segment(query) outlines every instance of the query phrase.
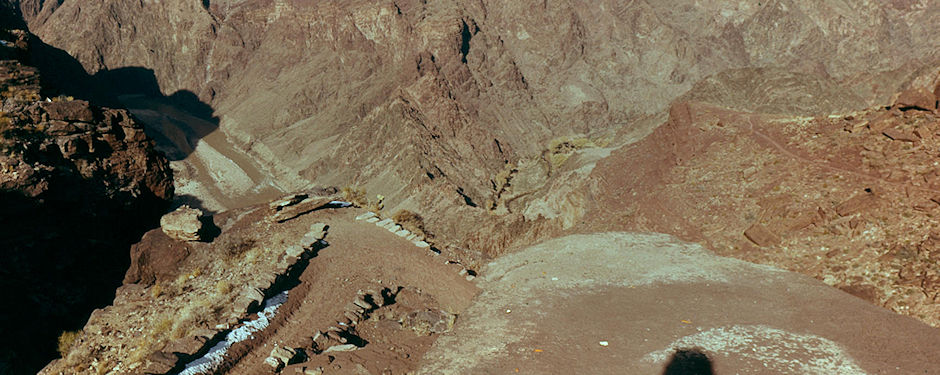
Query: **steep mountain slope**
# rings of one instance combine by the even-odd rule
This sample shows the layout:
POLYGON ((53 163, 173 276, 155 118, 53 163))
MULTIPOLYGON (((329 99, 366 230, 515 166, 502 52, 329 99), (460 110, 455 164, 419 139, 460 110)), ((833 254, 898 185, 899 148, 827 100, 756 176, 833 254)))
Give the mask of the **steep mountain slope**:
MULTIPOLYGON (((20 3, 31 29, 50 44, 70 52, 90 73, 136 66, 151 69, 164 94, 188 89, 214 108, 221 130, 231 142, 261 162, 285 191, 317 185, 361 185, 386 197, 386 207, 404 207, 439 213, 458 208, 468 222, 484 225, 494 219, 479 209, 463 209, 459 206, 494 207, 502 189, 499 173, 528 160, 538 159, 556 136, 606 137, 616 146, 650 130, 657 123, 637 121, 644 115, 660 113, 674 99, 708 77, 697 100, 802 115, 861 108, 883 102, 919 69, 937 61, 940 45, 929 28, 940 23, 929 1, 892 2, 810 1, 780 0, 757 4, 721 2, 554 2, 534 5, 482 1, 477 3, 402 1, 393 2, 235 1, 88 2, 31 0, 20 3), (760 81, 759 90, 736 94, 725 89, 760 81)), ((472 232, 443 215, 429 215, 429 225, 455 241, 472 232)), ((517 222, 523 219, 510 215, 501 220, 517 222)), ((505 244, 479 244, 499 250, 505 244)))

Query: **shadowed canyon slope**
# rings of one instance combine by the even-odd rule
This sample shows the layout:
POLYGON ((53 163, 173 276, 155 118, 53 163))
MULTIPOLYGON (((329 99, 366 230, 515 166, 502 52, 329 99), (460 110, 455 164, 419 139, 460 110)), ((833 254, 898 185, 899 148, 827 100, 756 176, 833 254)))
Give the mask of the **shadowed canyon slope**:
POLYGON ((42 100, 41 78, 36 68, 26 64, 35 40, 21 29, 11 33, 0 27, 0 111, 0 260, 0 290, 6 307, 0 314, 0 374, 34 372, 55 355, 55 338, 64 330, 74 330, 83 326, 92 309, 109 305, 128 265, 127 249, 153 226, 168 206, 173 196, 172 174, 163 155, 155 150, 143 127, 127 111, 91 105, 87 102, 63 96, 42 100))
MULTIPOLYGON (((407 207, 433 213, 456 209, 471 222, 491 222, 482 208, 499 207, 506 177, 520 164, 539 162, 558 137, 587 137, 613 148, 646 133, 661 121, 648 118, 663 112, 672 100, 694 88, 693 99, 752 110, 810 115, 882 104, 914 75, 938 60, 940 45, 929 27, 940 23, 929 2, 773 1, 758 4, 721 2, 548 2, 533 4, 480 1, 321 2, 319 1, 182 1, 136 2, 25 1, 21 5, 31 30, 48 43, 71 53, 89 72, 135 66, 151 68, 164 94, 189 89, 214 108, 222 133, 238 148, 259 160, 284 191, 311 185, 363 185, 371 194, 384 194, 387 207, 407 207)), ((431 225, 450 239, 464 238, 470 230, 441 215, 430 215, 431 225)), ((532 189, 542 187, 551 169, 531 174, 532 189)), ((508 223, 521 222, 520 209, 500 219, 508 223)), ((498 250, 506 245, 493 241, 479 246, 498 250)))

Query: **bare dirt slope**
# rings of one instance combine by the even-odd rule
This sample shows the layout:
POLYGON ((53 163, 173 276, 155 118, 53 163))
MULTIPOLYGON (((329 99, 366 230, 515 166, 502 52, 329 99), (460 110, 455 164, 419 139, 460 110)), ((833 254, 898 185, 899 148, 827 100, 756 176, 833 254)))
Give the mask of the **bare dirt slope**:
POLYGON ((614 152, 592 171, 597 187, 588 196, 598 204, 584 217, 583 230, 630 230, 669 233, 688 241, 702 242, 717 253, 805 273, 878 304, 937 326, 940 313, 940 273, 936 261, 938 254, 935 225, 940 185, 936 182, 935 144, 940 123, 935 111, 936 101, 931 90, 916 89, 903 93, 894 106, 815 117, 797 117, 740 112, 696 102, 674 104, 668 122, 642 141, 614 152), (918 91, 926 98, 920 110, 908 104, 918 91))
POLYGON ((665 235, 610 232, 558 238, 500 258, 489 264, 479 285, 484 291, 465 312, 455 332, 442 336, 425 356, 419 373, 432 374, 562 373, 635 374, 663 373, 675 351, 699 348, 716 374, 925 374, 940 371, 931 354, 940 349, 940 332, 913 319, 899 316, 801 275, 714 255, 698 245, 685 243, 665 235))

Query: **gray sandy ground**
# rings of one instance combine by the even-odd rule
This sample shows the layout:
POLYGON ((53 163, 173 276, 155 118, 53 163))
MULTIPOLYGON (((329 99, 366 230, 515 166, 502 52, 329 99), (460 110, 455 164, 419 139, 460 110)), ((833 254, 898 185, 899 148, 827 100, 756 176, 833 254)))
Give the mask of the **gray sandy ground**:
POLYGON ((424 358, 421 374, 551 373, 662 374, 676 349, 697 348, 707 355, 716 374, 940 374, 940 363, 935 356, 940 350, 940 331, 910 318, 897 315, 807 277, 774 268, 716 256, 700 246, 657 234, 602 233, 561 237, 490 262, 479 285, 484 291, 462 316, 455 332, 440 338, 424 358))

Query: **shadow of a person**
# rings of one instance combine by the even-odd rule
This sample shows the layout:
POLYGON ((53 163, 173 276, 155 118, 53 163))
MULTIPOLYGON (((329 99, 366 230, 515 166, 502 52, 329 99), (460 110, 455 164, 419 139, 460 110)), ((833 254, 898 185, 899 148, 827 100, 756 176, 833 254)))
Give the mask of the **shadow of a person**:
POLYGON ((714 375, 711 361, 707 355, 699 348, 686 348, 684 349, 677 349, 670 359, 663 372, 663 375, 714 375))

